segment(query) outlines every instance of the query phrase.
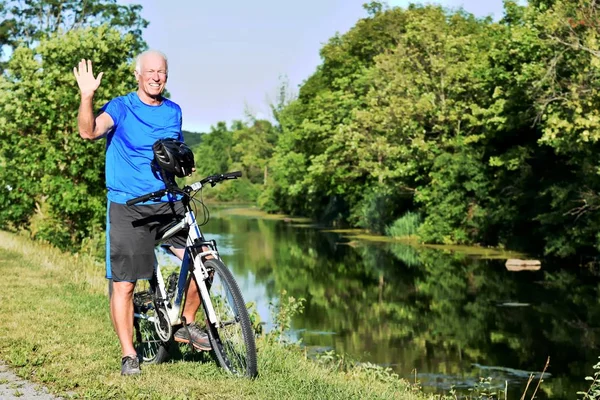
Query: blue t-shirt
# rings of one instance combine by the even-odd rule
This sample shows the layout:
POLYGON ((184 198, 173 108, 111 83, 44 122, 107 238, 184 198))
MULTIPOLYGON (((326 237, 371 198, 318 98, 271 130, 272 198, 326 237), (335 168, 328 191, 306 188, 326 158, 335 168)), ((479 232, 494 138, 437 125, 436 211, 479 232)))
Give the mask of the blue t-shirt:
POLYGON ((106 159, 105 173, 108 192, 108 200, 123 204, 128 200, 151 192, 163 189, 166 185, 152 171, 151 164, 153 157, 152 145, 159 139, 172 138, 183 141, 182 129, 182 115, 180 107, 175 103, 167 99, 157 106, 147 105, 140 100, 135 91, 124 96, 117 97, 103 106, 101 110, 109 114, 114 122, 114 126, 107 136, 106 159))

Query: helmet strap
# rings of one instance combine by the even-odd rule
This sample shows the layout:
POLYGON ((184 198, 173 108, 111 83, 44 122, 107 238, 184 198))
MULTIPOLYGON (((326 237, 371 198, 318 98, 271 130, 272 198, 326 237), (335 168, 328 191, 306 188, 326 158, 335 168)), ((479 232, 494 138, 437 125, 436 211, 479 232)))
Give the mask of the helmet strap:
POLYGON ((163 169, 164 168, 159 168, 159 170, 161 178, 165 184, 167 189, 171 189, 178 188, 177 184, 175 181, 175 176, 171 174, 167 174, 163 169))

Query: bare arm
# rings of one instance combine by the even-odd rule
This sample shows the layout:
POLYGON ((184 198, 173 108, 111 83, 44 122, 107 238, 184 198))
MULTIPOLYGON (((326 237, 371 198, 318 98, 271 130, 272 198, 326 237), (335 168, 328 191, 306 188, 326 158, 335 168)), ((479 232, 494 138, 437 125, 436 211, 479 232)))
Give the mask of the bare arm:
POLYGON ((79 108, 77 122, 78 120, 78 127, 80 136, 85 139, 97 139, 104 136, 114 125, 114 122, 110 115, 104 112, 95 117, 92 110, 93 97, 85 98, 82 96, 79 108))
POLYGON ((100 84, 103 73, 99 73, 95 79, 93 75, 92 64, 91 60, 84 60, 82 59, 73 71, 79 87, 81 95, 81 99, 77 118, 79 134, 83 139, 96 139, 105 135, 113 126, 114 122, 108 113, 102 113, 96 117, 93 115, 93 96, 100 84))

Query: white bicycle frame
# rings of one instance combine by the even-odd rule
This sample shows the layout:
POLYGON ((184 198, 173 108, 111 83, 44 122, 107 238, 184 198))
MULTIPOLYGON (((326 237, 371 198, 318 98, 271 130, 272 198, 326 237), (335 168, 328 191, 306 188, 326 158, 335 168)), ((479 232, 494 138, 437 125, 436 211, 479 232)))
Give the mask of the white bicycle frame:
MULTIPOLYGON (((199 239, 203 239, 201 232, 192 209, 187 209, 184 218, 178 224, 167 230, 159 240, 160 243, 173 236, 178 232, 189 227, 185 253, 182 261, 177 284, 177 292, 173 303, 164 303, 171 326, 182 323, 180 313, 186 285, 189 268, 190 258, 190 248, 195 247, 194 243, 199 239)), ((199 293, 204 304, 208 321, 218 327, 220 322, 215 312, 209 295, 205 280, 209 278, 209 274, 204 264, 203 259, 207 256, 211 256, 216 259, 220 259, 218 252, 211 245, 206 245, 209 250, 203 250, 195 256, 194 260, 192 260, 194 266, 193 273, 199 288, 199 293)), ((162 299, 167 299, 166 285, 157 260, 155 266, 157 282, 157 289, 162 299)), ((136 314, 135 317, 144 317, 136 314)), ((149 320, 154 320, 152 316, 149 320)))

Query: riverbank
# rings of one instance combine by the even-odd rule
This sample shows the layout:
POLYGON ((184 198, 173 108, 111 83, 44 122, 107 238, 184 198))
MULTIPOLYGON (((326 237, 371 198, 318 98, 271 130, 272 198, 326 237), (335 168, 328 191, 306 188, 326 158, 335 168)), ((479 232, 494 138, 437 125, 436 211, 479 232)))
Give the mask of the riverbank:
MULTIPOLYGON (((497 248, 476 246, 427 244, 419 243, 414 237, 394 237, 374 234, 364 229, 355 228, 339 229, 321 226, 317 223, 307 218, 299 217, 293 217, 283 214, 269 214, 255 207, 249 206, 246 204, 240 204, 233 207, 228 207, 220 211, 225 214, 271 220, 278 220, 293 224, 297 226, 308 226, 325 231, 336 233, 348 239, 350 246, 360 242, 399 243, 409 245, 416 248, 428 248, 442 251, 459 252, 469 256, 487 259, 515 259, 528 258, 524 253, 497 248)), ((225 207, 225 204, 215 203, 217 209, 220 205, 225 207)))
POLYGON ((260 377, 255 380, 236 379, 223 373, 210 357, 183 358, 166 364, 145 367, 142 376, 126 379, 119 375, 119 348, 110 324, 102 264, 90 258, 63 253, 51 247, 5 232, 0 232, 0 270, 6 284, 0 294, 0 332, 4 332, 0 345, 0 356, 20 378, 48 387, 49 393, 67 398, 118 399, 138 398, 159 399, 191 398, 248 399, 282 398, 295 399, 389 399, 431 399, 417 388, 383 368, 367 364, 343 369, 336 363, 320 363, 307 359, 306 354, 298 346, 285 347, 275 344, 263 337, 258 340, 260 377))

